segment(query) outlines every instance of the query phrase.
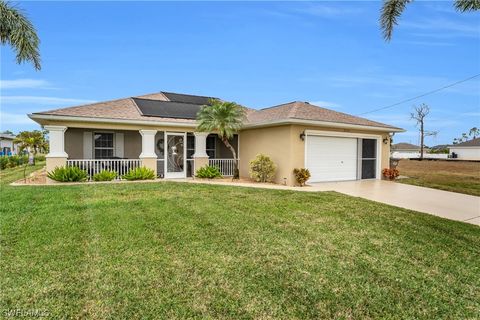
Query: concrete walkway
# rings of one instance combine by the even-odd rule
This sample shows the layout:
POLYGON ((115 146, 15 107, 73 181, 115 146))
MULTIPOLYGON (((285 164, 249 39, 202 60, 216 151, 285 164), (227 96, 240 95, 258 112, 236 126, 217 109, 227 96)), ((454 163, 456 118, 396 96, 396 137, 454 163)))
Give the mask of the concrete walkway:
POLYGON ((384 203, 395 206, 426 213, 453 220, 461 221, 480 226, 480 197, 416 186, 388 181, 378 180, 369 180, 367 181, 354 181, 330 183, 322 183, 314 184, 313 188, 318 191, 335 191, 349 195, 384 203))
POLYGON ((238 186, 273 189, 302 191, 307 192, 332 191, 363 198, 395 206, 426 213, 453 220, 460 221, 480 226, 480 197, 416 186, 381 180, 348 181, 344 182, 316 183, 306 187, 290 187, 272 184, 265 184, 244 182, 214 181, 195 180, 191 179, 185 180, 176 180, 193 183, 204 183, 209 184, 238 186))

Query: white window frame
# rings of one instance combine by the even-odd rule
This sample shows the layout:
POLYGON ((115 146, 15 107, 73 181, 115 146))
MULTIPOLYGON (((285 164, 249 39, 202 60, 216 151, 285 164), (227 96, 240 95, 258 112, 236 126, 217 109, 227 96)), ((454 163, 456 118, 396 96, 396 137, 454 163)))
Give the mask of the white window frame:
MULTIPOLYGON (((304 167, 307 168, 307 159, 308 149, 307 145, 308 136, 318 136, 355 138, 376 139, 377 142, 376 147, 376 155, 377 159, 376 164, 376 180, 381 180, 381 164, 382 160, 381 155, 381 151, 382 135, 368 134, 345 132, 326 131, 318 130, 305 130, 304 153, 304 167)), ((363 179, 366 180, 374 180, 372 179, 363 179)), ((357 176, 357 180, 361 180, 357 176)))
POLYGON ((112 158, 115 157, 116 144, 115 133, 116 132, 110 131, 93 131, 92 138, 93 155, 93 159, 108 159, 106 158, 96 158, 95 150, 97 149, 102 150, 106 149, 109 150, 111 149, 112 151, 112 158), (95 135, 98 134, 112 134, 112 138, 113 146, 112 148, 108 147, 96 147, 95 144, 95 135))

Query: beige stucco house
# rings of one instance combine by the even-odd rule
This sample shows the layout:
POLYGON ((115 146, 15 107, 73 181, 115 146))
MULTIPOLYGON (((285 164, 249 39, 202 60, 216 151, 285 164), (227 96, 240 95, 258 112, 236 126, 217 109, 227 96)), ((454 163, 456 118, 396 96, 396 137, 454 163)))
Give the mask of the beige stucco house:
MULTIPOLYGON (((78 165, 92 174, 104 168, 115 170, 120 174, 132 167, 143 165, 153 169, 160 178, 185 178, 193 175, 196 169, 208 163, 219 166, 224 175, 233 175, 233 157, 214 133, 196 132, 196 114, 202 106, 208 103, 210 97, 161 92, 152 94, 30 114, 29 117, 49 131, 50 152, 47 156, 47 171, 62 165, 78 165)), ((247 118, 243 128, 234 138, 232 143, 237 152, 241 177, 249 177, 249 162, 259 153, 267 154, 277 165, 276 182, 294 186, 293 168, 307 167, 311 173, 311 182, 333 181, 381 178, 381 169, 389 166, 390 144, 390 134, 404 130, 389 125, 315 106, 308 103, 296 101, 258 110, 247 108, 247 118)))

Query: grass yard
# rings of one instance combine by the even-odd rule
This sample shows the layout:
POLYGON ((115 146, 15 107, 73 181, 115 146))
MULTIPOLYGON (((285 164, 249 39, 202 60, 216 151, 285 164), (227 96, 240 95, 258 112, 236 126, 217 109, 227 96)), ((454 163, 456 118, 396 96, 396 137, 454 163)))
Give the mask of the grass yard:
POLYGON ((397 182, 438 189, 455 192, 473 195, 480 196, 480 162, 452 161, 421 161, 402 159, 399 163, 398 167, 400 174, 410 177, 407 179, 401 179, 397 182))
POLYGON ((312 193, 165 182, 37 187, 13 187, 5 184, 21 177, 18 168, 2 174, 1 209, 0 311, 42 309, 55 318, 123 319, 182 318, 277 318, 292 319, 427 318, 480 319, 480 227, 447 220, 336 193, 312 193))

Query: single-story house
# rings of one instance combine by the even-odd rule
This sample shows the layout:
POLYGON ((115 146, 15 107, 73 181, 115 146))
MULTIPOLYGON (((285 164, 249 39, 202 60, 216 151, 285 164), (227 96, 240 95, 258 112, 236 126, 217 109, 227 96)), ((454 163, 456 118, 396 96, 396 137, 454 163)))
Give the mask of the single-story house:
POLYGON ((0 133, 0 156, 6 156, 13 155, 17 154, 18 150, 18 146, 13 142, 16 137, 17 136, 7 133, 0 133))
POLYGON ((457 159, 472 160, 480 160, 480 138, 476 138, 465 142, 454 145, 449 146, 449 151, 451 155, 455 154, 457 159))
MULTIPOLYGON (((141 165, 152 168, 160 178, 183 178, 192 176, 197 169, 207 164, 218 165, 225 176, 233 175, 233 161, 231 153, 214 133, 197 132, 196 114, 202 106, 208 104, 210 97, 164 92, 151 94, 29 114, 29 117, 49 131, 50 152, 47 156, 47 171, 62 165, 78 165, 90 172, 107 167, 122 173, 129 168, 141 165)), ((390 146, 390 134, 405 131, 400 128, 339 112, 315 106, 306 102, 296 101, 258 110, 246 108, 246 120, 243 127, 231 141, 237 152, 241 177, 249 177, 249 162, 261 153, 268 155, 277 165, 275 182, 294 186, 293 168, 307 167, 311 173, 311 182, 332 181, 381 178, 381 169, 389 166, 390 146)))
MULTIPOLYGON (((394 158, 398 159, 419 158, 420 156, 420 146, 415 145, 410 143, 401 142, 401 143, 392 144, 391 149, 391 157, 394 158)), ((429 150, 428 148, 424 148, 424 158, 429 150)))

